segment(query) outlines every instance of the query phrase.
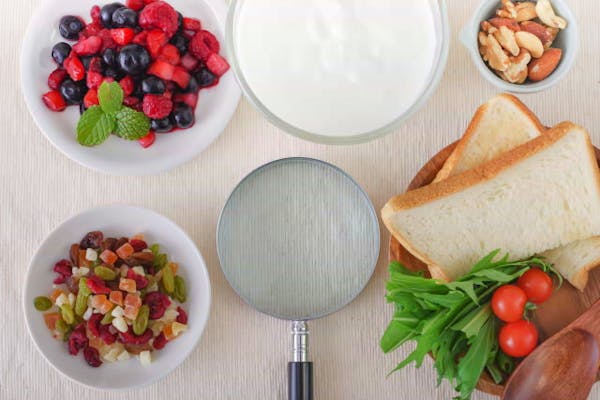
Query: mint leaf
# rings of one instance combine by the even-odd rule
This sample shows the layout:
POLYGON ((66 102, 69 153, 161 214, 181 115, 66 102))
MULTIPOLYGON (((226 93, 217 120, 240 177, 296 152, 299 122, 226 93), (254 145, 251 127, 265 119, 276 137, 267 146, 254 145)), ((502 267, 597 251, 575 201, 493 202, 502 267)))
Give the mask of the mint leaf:
POLYGON ((150 129, 150 120, 144 113, 136 111, 128 107, 124 107, 115 114, 116 124, 115 134, 120 137, 129 140, 137 140, 147 135, 150 129))
POLYGON ((116 82, 103 82, 98 90, 98 99, 101 107, 104 112, 108 114, 117 112, 122 109, 122 105, 124 98, 124 93, 120 85, 116 82))
POLYGON ((104 112, 100 106, 93 106, 86 110, 79 120, 77 128, 77 141, 84 146, 95 146, 105 141, 111 134, 115 126, 115 117, 104 112))

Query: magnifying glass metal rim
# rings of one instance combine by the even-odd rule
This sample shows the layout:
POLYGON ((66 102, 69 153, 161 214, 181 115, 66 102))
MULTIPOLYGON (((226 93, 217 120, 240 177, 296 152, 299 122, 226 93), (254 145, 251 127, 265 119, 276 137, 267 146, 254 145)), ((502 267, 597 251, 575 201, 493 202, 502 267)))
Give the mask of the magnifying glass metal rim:
POLYGON ((217 241, 217 252, 220 266, 229 284, 236 293, 245 303, 261 313, 281 320, 290 321, 301 320, 305 321, 318 319, 334 313, 340 310, 348 305, 362 293, 370 281, 375 271, 379 259, 380 251, 380 234, 378 217, 370 198, 356 180, 339 167, 324 161, 307 157, 290 157, 274 160, 256 168, 245 176, 234 188, 229 195, 220 213, 217 223, 216 237, 217 241), (320 314, 312 315, 307 318, 291 318, 273 313, 266 312, 258 308, 235 288, 228 274, 227 270, 223 266, 223 255, 221 251, 219 231, 220 231, 223 215, 231 201, 233 196, 236 192, 246 181, 254 176, 262 170, 266 169, 276 164, 284 162, 292 162, 295 161, 302 161, 320 164, 333 169, 348 179, 359 191, 366 201, 376 227, 376 231, 374 259, 372 263, 368 277, 358 291, 357 291, 345 302, 334 309, 326 311, 320 314))

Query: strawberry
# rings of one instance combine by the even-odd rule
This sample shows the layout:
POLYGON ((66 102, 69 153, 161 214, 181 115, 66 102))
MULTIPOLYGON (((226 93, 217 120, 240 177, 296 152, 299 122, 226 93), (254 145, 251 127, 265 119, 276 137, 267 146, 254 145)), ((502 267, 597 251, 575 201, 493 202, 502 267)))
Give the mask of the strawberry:
POLYGON ((126 3, 126 7, 127 7, 136 11, 137 11, 141 10, 144 6, 144 1, 142 0, 127 0, 126 3))
POLYGON ((147 148, 149 147, 155 142, 156 136, 154 132, 150 131, 147 135, 139 139, 138 138, 138 142, 143 148, 147 148))
POLYGON ((89 24, 85 27, 81 33, 80 37, 84 37, 85 38, 98 35, 99 33, 103 28, 99 23, 94 22, 89 24))
POLYGON ((72 47, 73 51, 79 55, 82 56, 97 54, 100 50, 102 46, 103 42, 101 38, 97 36, 91 36, 87 38, 81 40, 72 47))
POLYGON ((102 29, 99 33, 98 31, 98 35, 102 40, 102 50, 103 50, 107 48, 113 48, 113 49, 117 47, 117 43, 113 40, 111 33, 109 29, 102 29))
POLYGON ((124 93, 124 96, 130 96, 133 92, 135 87, 135 83, 132 77, 131 76, 127 76, 124 78, 120 80, 122 81, 119 81, 119 85, 120 85, 124 93))
POLYGON ((94 24, 100 24, 100 16, 101 10, 100 6, 96 5, 95 5, 91 8, 90 15, 92 20, 94 24))
POLYGON ((176 103, 183 103, 188 105, 194 109, 195 109, 198 101, 198 94, 196 93, 179 93, 174 96, 173 101, 176 103))
POLYGON ((219 53, 220 49, 220 45, 218 41, 215 36, 211 33, 205 30, 201 30, 194 35, 191 40, 189 44, 189 51, 197 58, 201 60, 206 61, 211 54, 215 53, 219 53))
POLYGON ((118 28, 110 30, 111 36, 114 41, 119 45, 123 46, 128 44, 132 42, 132 41, 136 35, 135 31, 131 28, 118 28))
POLYGON ((180 60, 180 55, 178 49, 174 45, 170 44, 166 44, 161 50, 158 59, 169 63, 173 65, 179 64, 180 60))
POLYGON ((143 111, 149 118, 156 119, 160 119, 165 118, 172 112, 173 104, 171 100, 162 95, 155 95, 149 94, 144 96, 143 101, 143 111))
POLYGON ((56 90, 51 90, 53 91, 48 92, 41 97, 45 105, 51 110, 56 112, 63 111, 66 107, 66 103, 60 93, 56 90))
POLYGON ((158 0, 143 0, 144 5, 147 5, 153 3, 157 1, 160 1, 158 0))
POLYGON ((154 75, 165 80, 172 80, 175 68, 174 66, 166 62, 160 60, 156 60, 148 69, 148 74, 154 75))
POLYGON ((144 46, 146 46, 146 41, 148 32, 146 31, 142 31, 136 35, 133 40, 133 43, 138 44, 144 46))
POLYGON ((191 76, 190 75, 186 69, 182 67, 176 66, 171 80, 178 84, 180 88, 185 89, 189 84, 191 76))
POLYGON ((140 100, 136 97, 130 96, 124 98, 123 104, 129 107, 133 107, 139 104, 140 100))
POLYGON ((218 54, 214 53, 215 54, 211 54, 206 63, 207 68, 213 73, 217 76, 222 76, 230 67, 227 61, 222 57, 218 54))
POLYGON ((96 89, 90 89, 86 94, 84 97, 83 102, 84 106, 86 109, 94 105, 98 105, 99 103, 98 97, 96 89))
POLYGON ((197 19, 193 18, 184 17, 183 20, 183 28, 184 30, 193 31, 200 31, 201 29, 201 21, 197 19))
POLYGON ((163 31, 159 30, 153 30, 148 32, 146 40, 146 46, 150 54, 153 58, 157 58, 159 54, 161 49, 168 41, 167 35, 163 31))
POLYGON ((180 62, 183 67, 187 70, 189 71, 193 71, 195 69, 199 62, 199 60, 197 59, 189 53, 185 53, 181 58, 180 62))
POLYGON ((79 81, 85 78, 85 70, 83 65, 79 58, 73 52, 64 60, 63 65, 66 71, 73 81, 79 81))
POLYGON ((88 70, 86 84, 89 89, 98 89, 101 84, 103 83, 104 79, 103 75, 101 73, 93 71, 90 70, 89 72, 88 70))
POLYGON ((88 69, 88 71, 98 72, 102 72, 102 61, 100 57, 93 57, 90 61, 88 69))
POLYGON ((48 84, 49 88, 54 90, 58 90, 62 82, 63 82, 67 75, 67 73, 64 69, 58 68, 51 73, 48 78, 48 84))
POLYGON ((161 1, 157 2, 153 2, 144 7, 139 14, 138 21, 139 25, 145 30, 160 29, 170 38, 178 31, 178 13, 174 8, 165 2, 161 1))

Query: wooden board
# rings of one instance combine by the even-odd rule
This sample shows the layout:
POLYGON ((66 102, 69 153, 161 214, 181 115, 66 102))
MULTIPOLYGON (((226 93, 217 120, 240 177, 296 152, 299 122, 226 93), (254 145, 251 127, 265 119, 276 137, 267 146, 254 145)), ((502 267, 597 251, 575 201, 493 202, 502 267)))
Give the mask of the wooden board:
MULTIPOLYGON (((579 291, 566 281, 560 290, 556 291, 550 299, 539 307, 535 313, 534 321, 538 327, 541 342, 566 326, 573 321, 600 298, 600 267, 590 273, 589 280, 584 292, 579 291)), ((443 149, 424 165, 408 186, 407 191, 416 189, 431 183, 455 147, 456 142, 443 149)), ((398 261, 409 269, 425 271, 428 276, 427 265, 410 254, 392 235, 390 242, 390 250, 389 259, 398 261)), ((495 384, 485 371, 478 384, 477 388, 487 393, 500 396, 504 386, 495 384)), ((596 157, 600 165, 600 150, 595 148, 596 157)))

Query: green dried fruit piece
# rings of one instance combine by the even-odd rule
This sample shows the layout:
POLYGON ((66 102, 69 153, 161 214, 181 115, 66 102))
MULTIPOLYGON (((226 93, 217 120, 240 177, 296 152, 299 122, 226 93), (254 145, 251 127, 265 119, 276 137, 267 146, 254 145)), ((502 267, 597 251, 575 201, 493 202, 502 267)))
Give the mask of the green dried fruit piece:
POLYGON ((45 311, 49 310, 52 306, 52 301, 47 297, 43 296, 39 296, 34 299, 34 307, 39 311, 45 311))
POLYGON ((185 302, 187 297, 187 293, 185 284, 185 280, 180 276, 178 275, 174 277, 174 282, 175 286, 173 295, 178 302, 183 303, 185 302))
POLYGON ((133 332, 137 335, 142 335, 146 330, 148 326, 149 316, 149 312, 150 310, 148 305, 142 305, 139 310, 136 318, 133 324, 133 332))
POLYGON ((79 281, 79 292, 77 293, 82 293, 83 295, 88 296, 92 294, 91 291, 87 285, 87 278, 82 277, 79 281))
POLYGON ((166 265, 168 261, 167 258, 166 254, 160 253, 155 256, 153 263, 154 266, 157 272, 163 269, 166 265))
POLYGON ((100 322, 103 325, 107 325, 111 323, 114 318, 111 313, 112 312, 107 312, 109 313, 106 313, 100 322))
POLYGON ((94 273, 103 280, 106 281, 111 281, 115 279, 116 279, 116 272, 111 269, 105 266, 98 266, 94 268, 94 273))
POLYGON ((60 307, 62 319, 68 324, 70 325, 74 323, 75 321, 75 315, 73 309, 70 304, 64 304, 60 307))
POLYGON ((64 334, 68 332, 70 328, 68 324, 61 318, 57 320, 56 325, 56 330, 61 333, 64 334))
POLYGON ((80 289, 76 298, 75 305, 75 314, 79 316, 83 316, 83 315, 87 309, 87 303, 89 295, 90 294, 86 294, 80 289))
POLYGON ((163 286, 166 292, 170 294, 174 293, 175 287, 174 276, 173 272, 171 268, 164 268, 162 271, 162 280, 163 286))

